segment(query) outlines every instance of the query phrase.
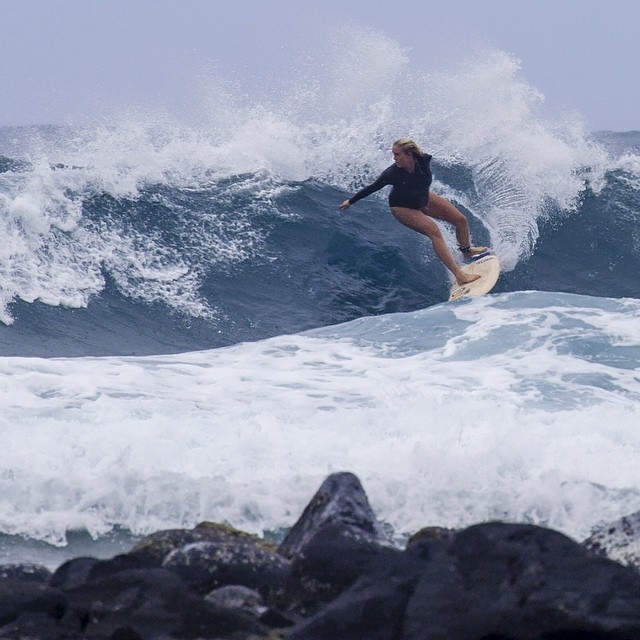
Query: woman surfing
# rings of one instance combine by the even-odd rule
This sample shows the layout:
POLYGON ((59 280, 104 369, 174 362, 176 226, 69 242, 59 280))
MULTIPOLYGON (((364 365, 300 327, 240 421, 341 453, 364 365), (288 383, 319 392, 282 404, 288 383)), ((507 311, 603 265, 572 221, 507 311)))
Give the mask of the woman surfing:
POLYGON ((345 210, 358 201, 387 186, 392 186, 389 196, 389 206, 395 218, 404 225, 428 237, 431 241, 436 255, 453 274, 458 285, 467 284, 476 280, 481 276, 463 272, 449 250, 438 226, 432 217, 454 225, 459 248, 465 257, 471 257, 488 250, 483 247, 470 246, 469 227, 466 217, 452 204, 436 194, 430 192, 432 177, 430 166, 432 156, 422 151, 412 139, 402 138, 392 144, 394 164, 384 170, 376 180, 339 205, 339 210, 345 210))

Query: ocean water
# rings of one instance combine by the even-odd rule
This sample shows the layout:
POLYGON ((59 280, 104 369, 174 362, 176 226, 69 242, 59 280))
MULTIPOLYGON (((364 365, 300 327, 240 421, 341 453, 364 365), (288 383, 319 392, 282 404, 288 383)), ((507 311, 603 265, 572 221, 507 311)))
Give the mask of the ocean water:
MULTIPOLYGON (((139 111, 124 112, 101 124, 0 128, 0 548, 0 562, 35 560, 52 567, 75 555, 110 555, 148 532, 214 520, 262 535, 275 535, 292 525, 327 474, 348 469, 360 477, 376 512, 399 541, 424 525, 460 527, 488 519, 542 523, 582 540, 597 525, 640 509, 637 463, 640 453, 640 132, 587 132, 577 114, 548 114, 540 93, 523 78, 517 61, 501 51, 440 74, 416 74, 405 51, 393 41, 364 34, 338 67, 296 80, 277 96, 251 96, 250 87, 212 86, 197 118, 139 111), (383 192, 339 213, 336 206, 391 163, 389 144, 404 134, 412 136, 434 155, 435 191, 454 201, 469 218, 474 243, 493 246, 505 270, 490 296, 446 303, 450 279, 426 240, 392 220, 383 192)), ((453 248, 452 230, 442 227, 453 248)))

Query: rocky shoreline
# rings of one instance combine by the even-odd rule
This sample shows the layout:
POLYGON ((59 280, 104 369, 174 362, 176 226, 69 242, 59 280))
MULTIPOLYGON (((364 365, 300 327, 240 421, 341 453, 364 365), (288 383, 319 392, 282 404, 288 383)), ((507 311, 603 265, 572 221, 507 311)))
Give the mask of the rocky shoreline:
POLYGON ((85 557, 67 561, 54 572, 37 565, 0 565, 0 638, 22 640, 167 640, 171 639, 300 640, 640 640, 640 513, 603 528, 581 544, 556 531, 527 524, 481 523, 459 531, 430 526, 413 535, 402 550, 393 545, 378 522, 358 478, 347 472, 329 475, 279 547, 225 525, 204 522, 190 530, 167 530, 145 537, 128 552, 107 560, 85 557))

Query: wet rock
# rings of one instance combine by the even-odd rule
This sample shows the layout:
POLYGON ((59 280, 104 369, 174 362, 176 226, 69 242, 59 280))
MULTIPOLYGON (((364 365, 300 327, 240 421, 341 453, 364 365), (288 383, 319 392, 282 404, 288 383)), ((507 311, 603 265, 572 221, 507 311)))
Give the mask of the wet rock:
POLYGON ((617 633, 640 639, 640 576, 614 562, 592 556, 576 542, 560 533, 537 526, 496 523, 488 523, 471 527, 457 534, 447 546, 427 546, 431 553, 405 611, 403 640, 432 640, 457 637, 504 637, 518 639, 555 637, 570 630, 574 637, 596 638, 596 634, 617 633))
POLYGON ((279 547, 277 552, 288 559, 296 556, 322 527, 329 524, 339 524, 350 530, 354 538, 382 544, 390 544, 389 540, 371 508, 366 494, 359 480, 354 474, 347 472, 333 473, 325 480, 279 547))
POLYGON ((216 588, 227 585, 240 585, 257 590, 269 601, 277 600, 279 594, 284 591, 289 573, 290 562, 276 553, 262 541, 246 534, 242 535, 232 532, 219 530, 216 541, 200 542, 187 545, 170 553, 163 562, 163 567, 176 573, 193 589, 199 593, 205 594, 216 588))
POLYGON ((286 600, 291 608, 302 615, 309 615, 350 585, 364 572, 383 557, 399 552, 391 547, 390 543, 371 508, 366 495, 358 478, 350 473, 334 473, 325 480, 279 547, 277 552, 292 559, 291 571, 287 587, 286 600))
POLYGON ((359 577, 356 582, 318 612, 294 626, 287 638, 289 640, 364 640, 402 640, 402 628, 406 606, 420 575, 422 559, 414 553, 403 552, 392 556, 359 577))
POLYGON ((352 527, 339 523, 323 525, 309 540, 293 560, 289 584, 289 594, 294 601, 309 602, 322 602, 333 598, 356 581, 360 576, 389 561, 401 551, 377 543, 355 534, 352 527))
POLYGON ((132 554, 119 554, 110 559, 104 560, 100 560, 88 569, 88 580, 94 580, 104 578, 126 571, 139 570, 157 568, 154 562, 148 557, 144 555, 132 554))
POLYGON ((62 619, 53 618, 44 612, 23 612, 10 623, 0 627, 0 638, 6 640, 85 640, 80 625, 77 620, 66 621, 62 619))
POLYGON ((59 619, 63 617, 67 609, 67 600, 61 591, 29 579, 25 580, 13 578, 5 578, 0 580, 0 625, 4 625, 13 621, 22 614, 26 613, 30 614, 39 613, 54 619, 59 619))
POLYGON ((386 566, 377 566, 364 574, 325 608, 293 628, 289 640, 329 640, 339 636, 343 640, 369 639, 434 640, 497 638, 513 640, 567 639, 640 640, 640 574, 609 560, 593 556, 580 545, 559 533, 535 526, 488 523, 474 526, 460 532, 451 539, 421 539, 410 546, 402 555, 387 559, 386 566))
POLYGON ((406 546, 408 548, 421 541, 428 540, 451 540, 456 534, 458 530, 434 526, 424 527, 409 537, 406 546))
POLYGON ((161 638, 213 638, 265 636, 268 628, 248 614, 220 607, 192 593, 179 577, 168 569, 152 569, 124 571, 103 578, 92 580, 81 586, 66 592, 70 608, 84 624, 84 637, 94 640, 130 637, 142 640, 157 640, 161 638))
POLYGON ((263 624, 271 628, 284 629, 296 623, 299 619, 287 612, 266 606, 265 602, 257 591, 241 586, 232 585, 216 589, 208 594, 204 599, 221 607, 243 611, 254 616, 263 624))
POLYGON ((53 574, 49 582, 50 586, 64 590, 73 588, 85 583, 89 579, 90 573, 94 566, 100 562, 98 559, 91 557, 79 557, 67 561, 60 566, 53 574))
POLYGON ((138 558, 148 566, 161 566, 167 555, 176 549, 198 542, 215 541, 222 535, 228 536, 233 535, 240 537, 249 535, 226 525, 208 522, 204 522, 191 529, 174 529, 157 532, 147 536, 134 545, 127 555, 138 558))
POLYGON ((244 611, 258 617, 267 611, 268 607, 265 604, 260 594, 256 591, 240 585, 232 585, 219 588, 212 591, 208 594, 205 599, 210 602, 224 608, 235 609, 244 611))
POLYGON ((189 530, 176 529, 158 532, 146 537, 135 545, 129 552, 117 555, 107 560, 100 560, 90 569, 88 579, 96 579, 106 577, 127 570, 145 569, 164 566, 167 557, 172 554, 200 544, 208 543, 224 545, 227 549, 234 544, 241 546, 243 542, 272 551, 276 550, 274 546, 251 535, 223 524, 204 522, 189 530))
POLYGON ((640 512, 619 519, 598 529, 582 544, 588 549, 596 553, 636 569, 640 571, 640 512))

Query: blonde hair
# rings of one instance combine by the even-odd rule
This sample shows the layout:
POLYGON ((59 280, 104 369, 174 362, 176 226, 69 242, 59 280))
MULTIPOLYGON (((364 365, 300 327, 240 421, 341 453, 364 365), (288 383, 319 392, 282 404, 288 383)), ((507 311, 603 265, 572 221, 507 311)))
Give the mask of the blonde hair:
POLYGON ((410 153, 415 156, 422 157, 426 155, 417 144, 415 141, 410 138, 400 138, 393 143, 392 147, 399 147, 406 154, 410 153))

